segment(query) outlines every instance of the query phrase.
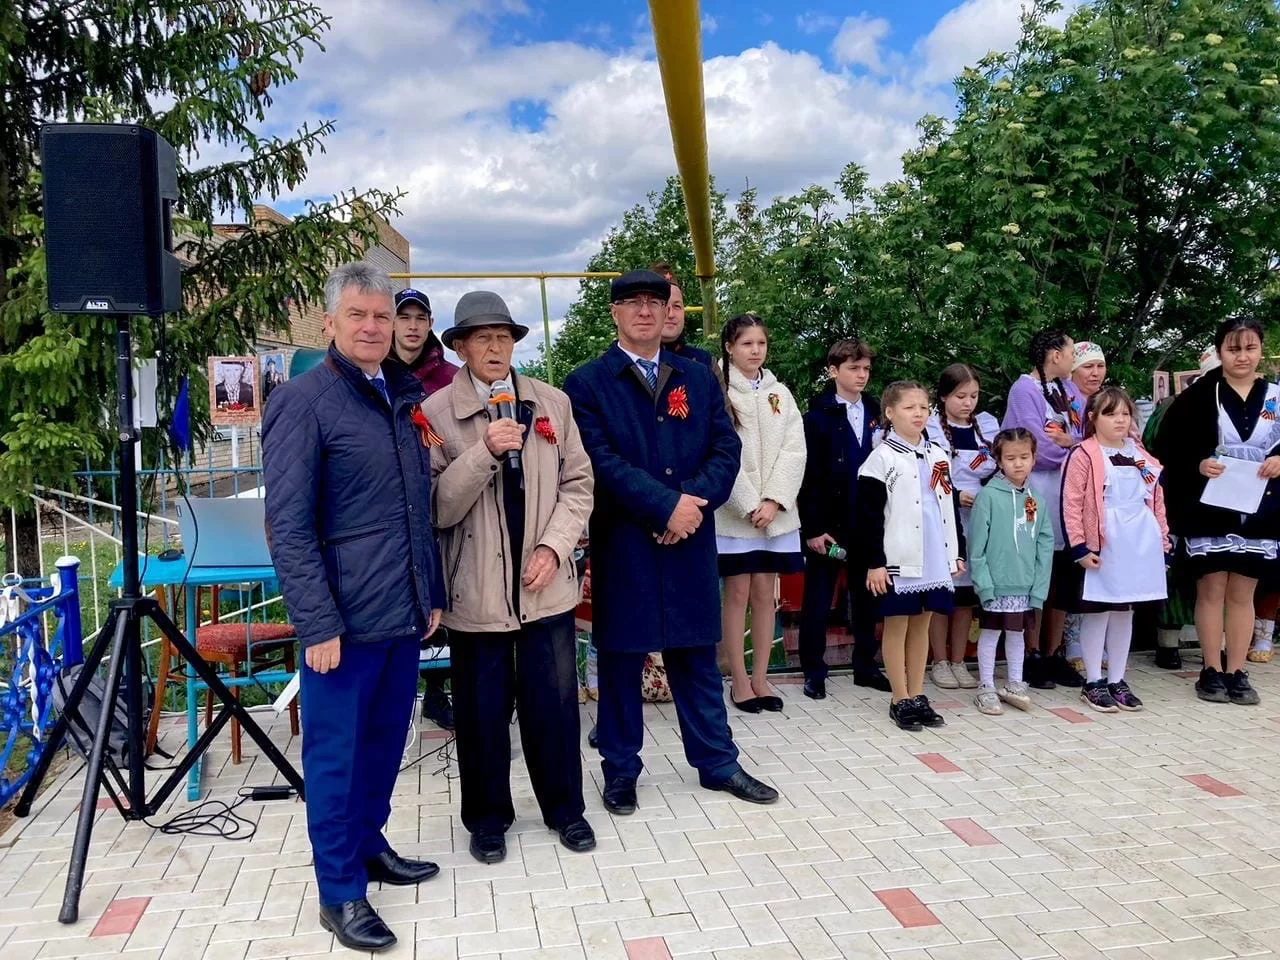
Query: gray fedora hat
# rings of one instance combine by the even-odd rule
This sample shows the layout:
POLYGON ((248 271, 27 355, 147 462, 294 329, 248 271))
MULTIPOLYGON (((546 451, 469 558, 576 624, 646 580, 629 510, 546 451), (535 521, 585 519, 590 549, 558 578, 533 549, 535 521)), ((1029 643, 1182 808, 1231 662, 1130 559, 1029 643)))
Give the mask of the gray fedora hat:
POLYGON ((529 327, 515 323, 505 302, 498 294, 488 291, 472 291, 463 295, 456 304, 453 326, 441 333, 442 344, 452 350, 457 339, 480 327, 506 327, 512 330, 515 341, 519 341, 527 335, 529 327))

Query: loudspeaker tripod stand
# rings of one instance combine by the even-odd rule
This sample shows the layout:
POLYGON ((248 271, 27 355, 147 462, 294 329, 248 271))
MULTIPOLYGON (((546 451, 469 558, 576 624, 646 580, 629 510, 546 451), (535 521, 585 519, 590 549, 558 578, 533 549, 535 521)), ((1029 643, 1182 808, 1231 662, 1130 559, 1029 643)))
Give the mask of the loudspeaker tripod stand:
POLYGON ((232 716, 301 797, 304 793, 303 779, 154 599, 141 596, 138 558, 136 473, 133 447, 138 437, 132 406, 132 353, 129 315, 114 315, 117 332, 118 409, 122 498, 121 507, 122 552, 124 557, 122 597, 113 603, 97 642, 80 671, 38 763, 15 808, 16 816, 27 816, 52 759, 69 731, 69 724, 105 655, 110 654, 102 709, 88 755, 83 791, 59 921, 67 924, 77 921, 86 859, 102 786, 126 820, 143 820, 157 813, 232 716), (192 666, 222 706, 214 720, 149 799, 145 784, 141 623, 149 619, 183 659, 192 666), (107 749, 114 708, 123 682, 127 717, 127 782, 107 749))

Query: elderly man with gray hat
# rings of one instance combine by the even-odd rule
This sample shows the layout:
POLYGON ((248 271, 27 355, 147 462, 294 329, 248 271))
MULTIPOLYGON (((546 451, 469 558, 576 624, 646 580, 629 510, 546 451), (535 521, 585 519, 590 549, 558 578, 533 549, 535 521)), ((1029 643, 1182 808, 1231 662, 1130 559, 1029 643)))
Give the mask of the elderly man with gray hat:
POLYGON ((516 705, 522 746, 543 820, 567 849, 581 853, 595 848, 595 835, 584 817, 574 614, 580 588, 572 555, 592 509, 593 472, 564 392, 513 371, 511 355, 529 328, 515 323, 505 302, 495 293, 475 290, 458 300, 453 326, 442 334, 443 345, 455 351, 466 364, 449 386, 433 394, 423 406, 430 432, 435 521, 439 534, 449 606, 442 619, 449 633, 463 824, 471 834, 470 852, 481 863, 497 863, 506 856, 505 834, 515 819, 510 787, 510 716, 516 705))

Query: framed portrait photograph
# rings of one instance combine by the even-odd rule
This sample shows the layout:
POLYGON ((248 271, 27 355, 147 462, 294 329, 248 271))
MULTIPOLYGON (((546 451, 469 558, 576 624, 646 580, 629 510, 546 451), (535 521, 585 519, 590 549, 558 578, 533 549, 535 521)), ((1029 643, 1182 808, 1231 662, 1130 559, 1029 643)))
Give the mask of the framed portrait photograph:
POLYGON ((1152 400, 1154 404, 1158 404, 1163 400, 1172 395, 1172 391, 1170 375, 1168 371, 1157 370, 1153 372, 1153 379, 1152 400))
POLYGON ((1180 393, 1201 377, 1201 373, 1198 369, 1196 370, 1173 372, 1173 387, 1175 395, 1180 393))
POLYGON ((284 351, 273 351, 261 354, 258 359, 261 367, 261 373, 260 382, 261 386, 260 395, 264 406, 273 389, 287 380, 287 368, 284 351))
POLYGON ((211 423, 217 426, 251 425, 261 421, 261 401, 258 376, 258 359, 254 356, 223 356, 208 358, 209 404, 211 423))

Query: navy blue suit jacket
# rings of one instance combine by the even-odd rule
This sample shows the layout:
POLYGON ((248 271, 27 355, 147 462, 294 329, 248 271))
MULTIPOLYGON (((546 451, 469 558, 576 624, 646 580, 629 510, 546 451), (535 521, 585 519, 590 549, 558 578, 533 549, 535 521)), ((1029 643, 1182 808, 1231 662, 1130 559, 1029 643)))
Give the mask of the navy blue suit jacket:
POLYGON ((671 647, 714 645, 719 638, 719 585, 713 511, 728 500, 739 469, 741 443, 730 420, 720 385, 708 368, 665 350, 661 351, 657 392, 651 392, 639 368, 615 343, 605 354, 570 373, 564 385, 595 473, 595 504, 590 523, 594 643, 603 651, 640 653, 671 647), (686 540, 665 547, 656 543, 683 492, 708 500, 699 529, 686 540), (688 411, 681 417, 681 393, 688 411))

